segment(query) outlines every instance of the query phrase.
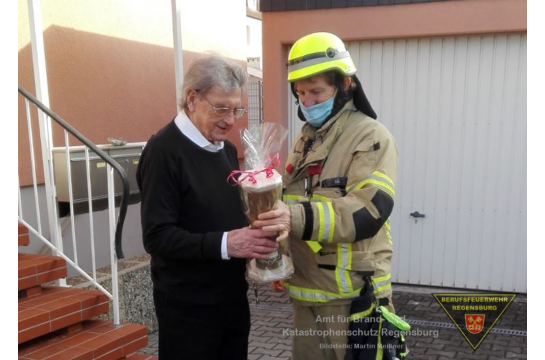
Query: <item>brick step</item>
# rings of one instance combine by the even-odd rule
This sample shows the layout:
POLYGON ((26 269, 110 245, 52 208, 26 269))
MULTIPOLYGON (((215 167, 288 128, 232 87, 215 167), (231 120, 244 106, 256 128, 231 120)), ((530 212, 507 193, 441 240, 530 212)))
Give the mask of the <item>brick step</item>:
POLYGON ((98 290, 88 290, 76 288, 70 288, 51 286, 47 287, 43 286, 41 294, 26 298, 19 298, 18 303, 18 323, 19 331, 18 344, 22 343, 60 329, 62 329, 101 314, 109 312, 109 301, 108 297, 98 290))
POLYGON ((18 246, 27 246, 29 243, 29 232, 27 228, 23 225, 22 224, 18 224, 18 246))
MULTIPOLYGON (((147 326, 132 324, 122 324, 115 327, 111 321, 99 320, 85 321, 80 329, 69 334, 53 336, 52 334, 19 346, 18 359, 25 360, 115 360, 130 356, 136 351, 147 346, 147 326)), ((133 359, 140 360, 138 357, 133 359)))
POLYGON ((27 254, 19 253, 18 264, 18 269, 19 273, 18 278, 18 290, 20 291, 63 278, 67 276, 66 262, 62 258, 55 256, 45 255, 27 254))
POLYGON ((157 360, 159 359, 155 356, 144 354, 138 354, 137 353, 127 356, 126 360, 157 360))

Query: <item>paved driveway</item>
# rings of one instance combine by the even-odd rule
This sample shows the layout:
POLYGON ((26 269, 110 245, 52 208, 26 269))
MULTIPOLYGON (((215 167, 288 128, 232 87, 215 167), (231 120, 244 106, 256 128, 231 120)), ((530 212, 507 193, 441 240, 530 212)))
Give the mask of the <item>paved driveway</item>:
MULTIPOLYGON (((410 359, 421 360, 460 359, 466 360, 479 359, 485 360, 508 359, 526 359, 527 343, 526 332, 527 320, 526 296, 519 295, 504 314, 475 353, 434 299, 431 293, 459 292, 457 290, 433 289, 423 287, 401 286, 394 285, 394 303, 397 313, 409 322, 413 330, 423 335, 407 338, 409 348, 411 352, 410 359)), ((260 302, 256 304, 253 290, 248 291, 251 303, 252 325, 249 343, 249 360, 289 360, 291 356, 291 339, 283 329, 292 329, 292 309, 290 300, 285 293, 275 293, 266 286, 260 286, 259 291, 260 302)), ((157 332, 149 335, 149 346, 140 352, 148 354, 157 354, 157 332)))

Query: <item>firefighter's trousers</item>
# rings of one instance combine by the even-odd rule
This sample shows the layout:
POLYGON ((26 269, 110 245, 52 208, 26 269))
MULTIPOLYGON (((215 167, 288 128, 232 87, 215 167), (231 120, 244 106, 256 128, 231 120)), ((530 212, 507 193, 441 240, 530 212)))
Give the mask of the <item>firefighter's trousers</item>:
POLYGON ((344 360, 346 351, 348 323, 350 305, 338 305, 304 306, 294 303, 294 327, 295 333, 293 339, 292 356, 292 360, 318 359, 329 360, 344 360))

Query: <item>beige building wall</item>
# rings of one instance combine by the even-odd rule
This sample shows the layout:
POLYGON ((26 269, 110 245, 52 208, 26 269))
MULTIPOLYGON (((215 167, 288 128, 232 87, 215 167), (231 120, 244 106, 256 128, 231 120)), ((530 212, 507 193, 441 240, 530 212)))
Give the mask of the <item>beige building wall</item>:
MULTIPOLYGON (((41 4, 47 73, 49 85, 50 108, 96 144, 106 143, 108 137, 124 137, 128 142, 147 141, 149 137, 176 115, 176 100, 171 0, 43 0, 41 4)), ((222 54, 236 60, 246 69, 246 10, 244 2, 227 2, 220 0, 182 1, 182 37, 184 52, 184 69, 197 56, 210 51, 222 54)), ((35 95, 29 28, 27 1, 19 0, 18 73, 18 84, 35 95)), ((26 121, 24 114, 24 102, 19 99, 19 162, 21 186, 30 184, 28 139, 26 121)), ((59 128, 54 127, 54 141, 56 146, 64 145, 64 134, 59 128)), ((238 144, 238 131, 234 128, 230 135, 231 140, 238 144)), ((248 119, 244 117, 237 122, 237 127, 245 127, 248 119)), ((37 121, 32 124, 36 135, 37 121)))
MULTIPOLYGON (((361 40, 429 37, 480 34, 526 32, 527 27, 526 14, 526 0, 449 0, 451 1, 386 6, 372 6, 304 11, 262 12, 263 24, 263 75, 264 117, 265 121, 278 121, 288 128, 288 114, 287 59, 289 46, 299 38, 312 32, 325 31, 334 33, 346 42, 361 40)), ((285 148, 281 158, 286 159, 287 148, 285 148)))

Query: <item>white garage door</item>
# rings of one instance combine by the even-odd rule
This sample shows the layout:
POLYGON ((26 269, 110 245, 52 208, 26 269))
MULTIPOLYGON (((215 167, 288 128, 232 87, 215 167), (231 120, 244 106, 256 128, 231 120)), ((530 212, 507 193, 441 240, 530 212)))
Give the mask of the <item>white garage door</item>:
MULTIPOLYGON (((379 118, 396 137, 400 158, 395 209, 391 219, 395 250, 392 268, 393 282, 474 289, 526 292, 527 269, 526 202, 526 34, 368 41, 348 43, 349 50, 358 68, 358 75, 379 118), (426 217, 418 219, 409 215, 417 211, 426 217)), ((290 127, 292 139, 302 123, 296 116, 292 98, 290 93, 290 127)))

